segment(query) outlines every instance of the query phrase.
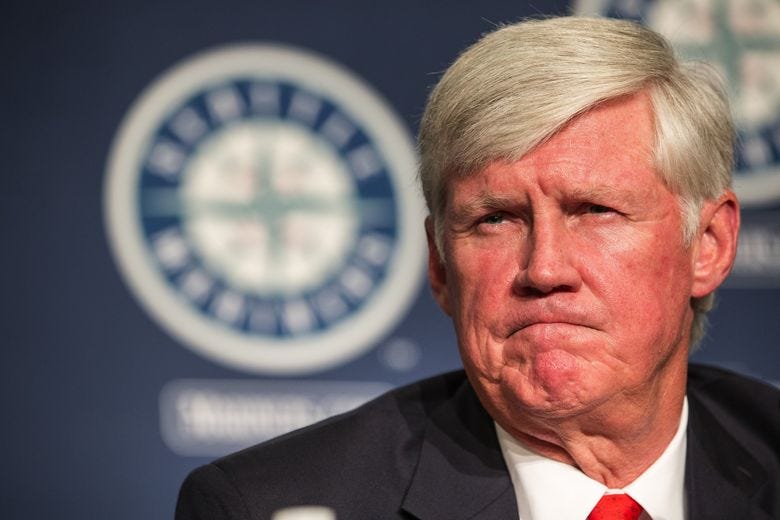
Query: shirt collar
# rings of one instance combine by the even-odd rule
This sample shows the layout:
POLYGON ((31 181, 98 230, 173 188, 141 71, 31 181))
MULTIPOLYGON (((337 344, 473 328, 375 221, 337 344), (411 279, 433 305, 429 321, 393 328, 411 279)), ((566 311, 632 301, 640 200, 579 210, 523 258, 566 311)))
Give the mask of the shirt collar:
POLYGON ((680 421, 677 431, 667 447, 657 460, 631 484, 620 490, 609 489, 601 483, 592 479, 571 465, 549 459, 528 450, 497 424, 495 425, 500 446, 509 471, 516 495, 520 520, 585 519, 605 492, 627 493, 643 507, 653 520, 681 520, 685 518, 684 479, 688 406, 686 397, 683 403, 680 421))

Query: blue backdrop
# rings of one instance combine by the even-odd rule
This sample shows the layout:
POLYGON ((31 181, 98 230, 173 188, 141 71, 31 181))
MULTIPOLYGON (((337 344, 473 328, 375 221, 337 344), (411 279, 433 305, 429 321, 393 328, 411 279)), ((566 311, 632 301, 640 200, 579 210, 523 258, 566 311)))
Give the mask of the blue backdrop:
MULTIPOLYGON (((532 2, 481 1, 310 2, 295 0, 254 2, 154 1, 139 0, 132 2, 11 2, 4 5, 2 28, 2 155, 2 219, 5 245, 2 256, 3 324, 2 409, 3 470, 0 474, 0 516, 10 519, 171 518, 179 484, 189 470, 263 428, 244 424, 252 410, 267 414, 276 394, 287 404, 279 427, 340 408, 353 395, 363 395, 459 366, 450 324, 434 304, 424 283, 417 284, 411 301, 391 327, 377 336, 360 354, 323 370, 275 375, 226 365, 198 354, 152 317, 125 281, 111 250, 103 205, 109 153, 123 118, 144 90, 171 67, 196 53, 233 43, 276 42, 312 51, 344 66, 379 93, 413 136, 430 87, 459 51, 499 23, 530 15, 568 12, 568 2, 539 0, 532 2), (197 418, 214 435, 186 438, 175 407, 199 405, 197 418), (335 394, 341 404, 289 401, 299 391, 305 396, 335 394), (207 422, 223 420, 235 409, 244 434, 207 422)), ((728 366, 770 381, 780 381, 780 354, 776 347, 780 329, 780 204, 771 198, 744 210, 743 218, 750 233, 739 271, 720 294, 710 333, 694 359, 728 366)), ((777 164, 779 143, 769 145, 765 162, 777 164)), ((771 124, 780 118, 780 106, 770 98, 771 124)))

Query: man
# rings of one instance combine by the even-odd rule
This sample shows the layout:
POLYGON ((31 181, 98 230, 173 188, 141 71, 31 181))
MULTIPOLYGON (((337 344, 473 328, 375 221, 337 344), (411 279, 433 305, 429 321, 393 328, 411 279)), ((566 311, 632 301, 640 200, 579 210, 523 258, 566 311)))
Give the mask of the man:
POLYGON ((664 40, 652 31, 624 21, 556 17, 508 26, 484 37, 456 60, 431 94, 420 129, 421 179, 428 206, 429 278, 436 301, 453 320, 466 373, 448 374, 392 392, 353 412, 228 457, 194 471, 182 487, 176 518, 269 518, 276 509, 313 503, 331 508, 340 519, 411 518, 429 519, 516 518, 523 520, 606 518, 698 519, 707 518, 780 518, 778 443, 780 436, 780 397, 777 390, 721 370, 687 365, 689 350, 701 337, 713 294, 733 265, 739 224, 738 202, 730 187, 733 131, 724 95, 704 69, 678 63, 664 40))

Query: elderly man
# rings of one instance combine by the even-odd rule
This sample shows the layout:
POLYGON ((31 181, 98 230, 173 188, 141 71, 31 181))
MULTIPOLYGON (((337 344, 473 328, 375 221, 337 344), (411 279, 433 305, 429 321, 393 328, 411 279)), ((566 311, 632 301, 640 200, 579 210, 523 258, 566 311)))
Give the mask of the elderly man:
POLYGON ((325 505, 341 519, 416 518, 424 519, 517 518, 524 520, 605 518, 700 519, 767 519, 780 517, 779 469, 780 395, 773 388, 718 369, 688 365, 689 350, 702 336, 713 293, 726 277, 734 260, 739 222, 738 202, 730 187, 733 131, 724 94, 704 69, 679 63, 662 37, 636 24, 612 20, 556 18, 512 24, 486 36, 457 59, 432 92, 420 129, 421 179, 428 206, 429 278, 436 301, 453 320, 466 373, 447 374, 389 393, 353 412, 228 457, 194 471, 182 487, 176 518, 269 518, 276 509, 303 504, 325 505))

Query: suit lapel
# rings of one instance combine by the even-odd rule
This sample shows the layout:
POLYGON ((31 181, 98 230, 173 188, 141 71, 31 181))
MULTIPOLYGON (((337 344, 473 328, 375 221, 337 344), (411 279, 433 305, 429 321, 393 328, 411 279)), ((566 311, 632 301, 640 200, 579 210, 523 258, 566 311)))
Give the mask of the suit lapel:
POLYGON ((517 507, 513 488, 496 437, 492 420, 479 403, 476 396, 468 383, 464 383, 452 399, 434 411, 428 421, 421 448, 419 460, 403 503, 402 508, 416 518, 425 520, 442 519, 454 520, 499 518, 506 519, 517 519, 517 507))
POLYGON ((737 442, 734 438, 699 400, 695 389, 690 388, 688 393, 690 409, 687 437, 686 470, 685 483, 688 500, 688 518, 695 519, 724 518, 748 518, 752 520, 771 519, 770 515, 761 509, 752 499, 767 482, 768 476, 761 464, 737 442))

